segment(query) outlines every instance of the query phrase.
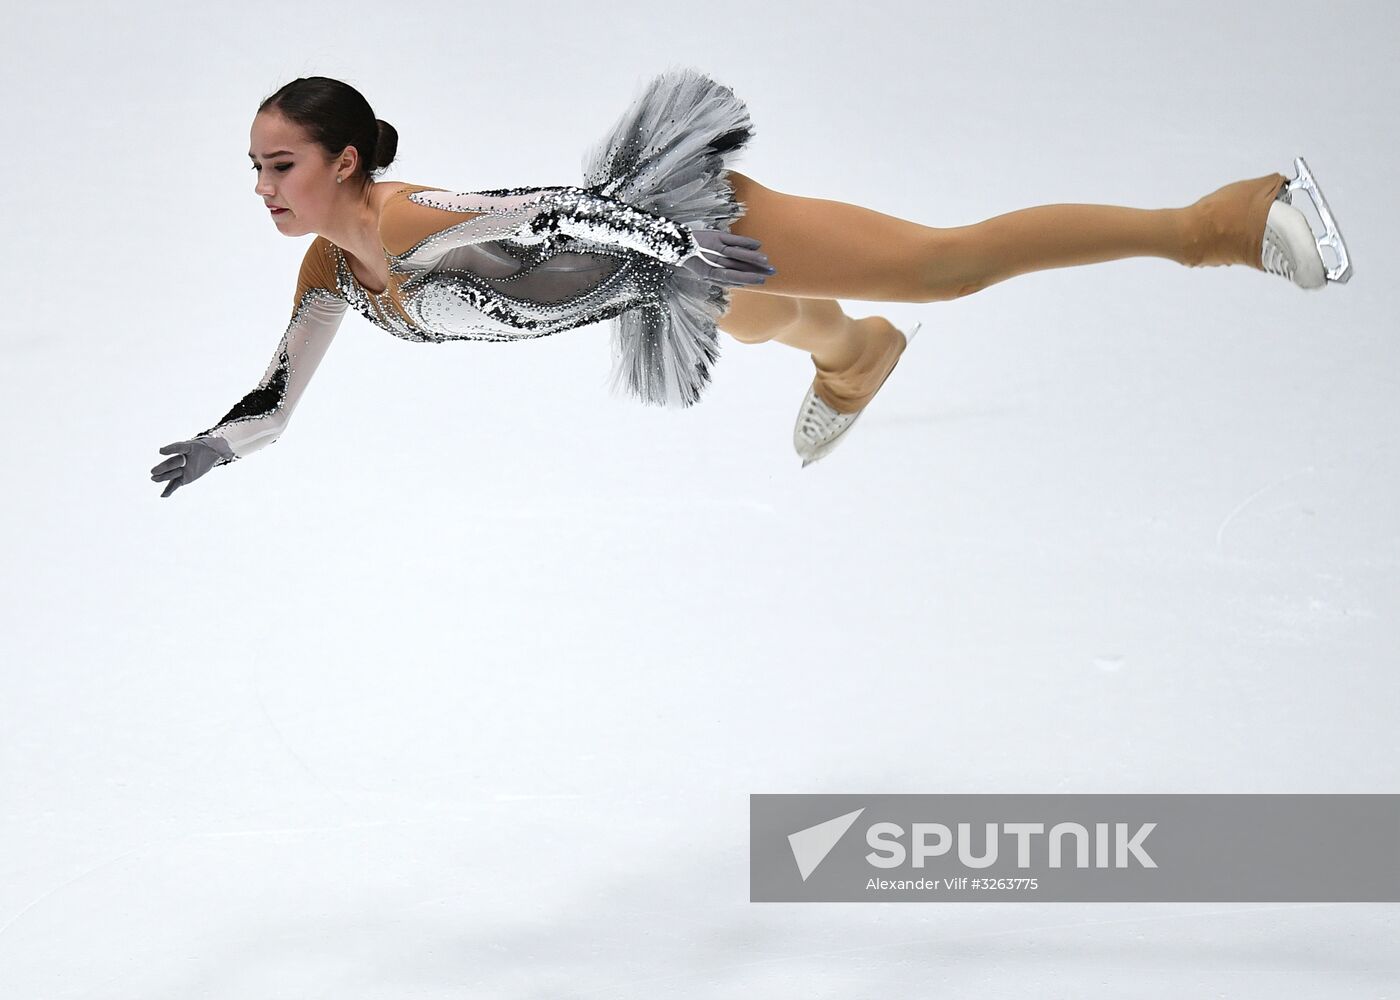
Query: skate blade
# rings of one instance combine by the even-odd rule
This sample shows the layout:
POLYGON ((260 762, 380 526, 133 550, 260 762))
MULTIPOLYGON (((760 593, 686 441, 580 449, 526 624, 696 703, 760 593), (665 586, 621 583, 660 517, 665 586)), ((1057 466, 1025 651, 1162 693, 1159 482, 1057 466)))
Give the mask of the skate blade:
POLYGON ((1319 237, 1313 233, 1320 255, 1324 247, 1331 247, 1337 258, 1337 265, 1326 269, 1325 275, 1328 282, 1343 283, 1348 281, 1353 271, 1345 243, 1324 196, 1302 157, 1297 156, 1294 164, 1297 175, 1283 187, 1283 200, 1291 205, 1295 191, 1301 191, 1309 197, 1327 231, 1325 236, 1319 237))

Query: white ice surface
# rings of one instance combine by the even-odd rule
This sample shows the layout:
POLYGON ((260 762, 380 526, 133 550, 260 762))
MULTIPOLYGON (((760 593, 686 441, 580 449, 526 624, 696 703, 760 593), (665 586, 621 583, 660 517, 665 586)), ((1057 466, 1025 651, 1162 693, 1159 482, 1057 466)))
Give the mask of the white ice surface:
POLYGON ((7 1000, 246 998, 1394 997, 1400 994, 1400 918, 1391 904, 754 904, 747 901, 747 811, 750 792, 1396 792, 1399 785, 1397 347, 1396 8, 1389 3, 1077 4, 542 4, 375 4, 234 4, 28 7, 9 27, 4 204, 9 311, 2 333, 7 467, 0 688, 0 996, 7 1000), (246 140, 256 101, 298 74, 346 78, 402 133, 392 178, 461 189, 577 181, 580 157, 653 71, 699 64, 749 101, 758 136, 737 167, 777 190, 847 201, 942 227, 1055 201, 1169 207, 1308 158, 1355 256, 1353 282, 1310 294, 1248 268, 1189 269, 1151 257, 1025 275, 950 304, 845 304, 926 327, 847 444, 804 471, 789 442, 811 361, 785 346, 725 342, 714 385, 698 408, 667 413, 606 395, 607 341, 601 326, 524 344, 408 345, 350 316, 282 441, 163 500, 147 476, 160 446, 205 428, 256 382, 285 324, 304 241, 279 238, 253 190, 246 140))

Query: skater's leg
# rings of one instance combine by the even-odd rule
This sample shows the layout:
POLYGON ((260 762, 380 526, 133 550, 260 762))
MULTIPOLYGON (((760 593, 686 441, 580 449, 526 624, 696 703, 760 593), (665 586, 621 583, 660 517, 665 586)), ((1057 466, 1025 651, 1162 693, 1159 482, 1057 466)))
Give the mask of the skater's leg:
POLYGON ((799 298, 776 295, 762 295, 752 289, 727 288, 729 306, 717 323, 718 327, 742 343, 757 344, 769 341, 797 321, 800 315, 799 298))
POLYGON ((926 226, 847 203, 790 195, 769 189, 732 170, 727 176, 746 212, 730 227, 732 232, 757 238, 777 271, 759 290, 762 294, 889 301, 922 302, 956 299, 1025 272, 1140 256, 1165 257, 1187 266, 1244 264, 1261 270, 1260 255, 1268 208, 1287 179, 1276 173, 1229 184, 1183 208, 1147 209, 1095 204, 1053 204, 1018 210, 968 226, 944 228, 926 226))
POLYGON ((821 397, 840 412, 854 412, 868 403, 904 348, 904 335, 887 319, 881 316, 849 317, 835 300, 767 294, 738 288, 729 290, 730 306, 717 325, 743 343, 778 342, 809 352, 817 369, 816 386, 821 397))

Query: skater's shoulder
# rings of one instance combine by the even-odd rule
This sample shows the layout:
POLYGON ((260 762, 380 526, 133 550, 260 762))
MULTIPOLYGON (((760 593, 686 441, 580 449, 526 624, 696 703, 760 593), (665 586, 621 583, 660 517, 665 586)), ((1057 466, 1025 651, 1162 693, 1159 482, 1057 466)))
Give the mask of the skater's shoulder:
POLYGON ((450 195, 455 193, 452 189, 422 184, 402 184, 394 191, 388 194, 381 203, 379 218, 379 231, 382 244, 389 253, 398 256, 409 252, 433 235, 482 213, 447 209, 414 201, 410 196, 419 192, 442 192, 450 195))
POLYGON ((318 289, 338 294, 336 275, 336 256, 339 248, 325 236, 317 235, 307 248, 299 268, 293 305, 299 305, 307 293, 313 289, 318 289))

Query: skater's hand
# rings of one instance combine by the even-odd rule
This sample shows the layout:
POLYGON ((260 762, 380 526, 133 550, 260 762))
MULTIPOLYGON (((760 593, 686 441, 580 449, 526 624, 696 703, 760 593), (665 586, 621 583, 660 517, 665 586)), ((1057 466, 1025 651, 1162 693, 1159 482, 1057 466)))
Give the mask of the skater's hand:
POLYGON ((769 264, 766 254, 759 251, 760 241, 715 229, 697 229, 692 232, 698 248, 693 254, 682 261, 682 266, 703 278, 719 284, 733 286, 763 284, 768 276, 777 272, 769 264))
POLYGON ((226 464, 235 458, 226 441, 219 437, 211 435, 172 443, 160 448, 160 453, 172 456, 151 468, 151 479, 156 482, 169 481, 161 497, 169 497, 176 489, 197 479, 216 466, 226 464))

